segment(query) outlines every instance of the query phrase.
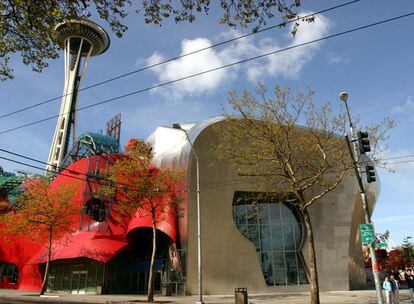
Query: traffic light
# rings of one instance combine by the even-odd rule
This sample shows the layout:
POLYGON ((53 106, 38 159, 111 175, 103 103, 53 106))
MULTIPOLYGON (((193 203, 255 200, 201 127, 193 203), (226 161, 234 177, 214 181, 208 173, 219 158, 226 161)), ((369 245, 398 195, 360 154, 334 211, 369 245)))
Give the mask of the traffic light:
POLYGON ((367 182, 369 183, 374 182, 376 181, 375 172, 375 167, 372 165, 366 165, 365 168, 365 170, 367 178, 367 182))
POLYGON ((368 138, 368 133, 366 132, 359 131, 358 134, 358 140, 360 152, 362 154, 364 154, 371 151, 370 142, 368 138))

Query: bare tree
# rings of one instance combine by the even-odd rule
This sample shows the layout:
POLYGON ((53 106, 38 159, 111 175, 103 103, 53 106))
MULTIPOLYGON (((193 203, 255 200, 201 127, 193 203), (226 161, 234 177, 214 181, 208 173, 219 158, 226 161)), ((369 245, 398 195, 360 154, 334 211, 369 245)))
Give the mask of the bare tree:
MULTIPOLYGON (((307 251, 309 259, 309 271, 311 291, 311 304, 319 304, 319 288, 312 225, 308 210, 311 205, 317 203, 327 194, 336 189, 352 167, 352 162, 344 136, 346 132, 346 117, 342 111, 335 113, 328 102, 318 107, 312 100, 313 92, 309 90, 305 93, 300 93, 293 95, 289 88, 282 89, 277 85, 275 89, 275 99, 268 99, 265 95, 265 88, 260 84, 256 92, 259 99, 245 90, 240 98, 235 92, 230 94, 229 101, 232 111, 225 112, 226 120, 220 127, 222 138, 218 148, 218 157, 229 161, 237 174, 250 179, 258 189, 274 189, 294 196, 295 200, 290 202, 296 207, 303 217, 306 230, 307 251)), ((384 131, 392 127, 392 122, 386 119, 381 123, 370 127, 371 135, 375 147, 386 136, 384 131)))

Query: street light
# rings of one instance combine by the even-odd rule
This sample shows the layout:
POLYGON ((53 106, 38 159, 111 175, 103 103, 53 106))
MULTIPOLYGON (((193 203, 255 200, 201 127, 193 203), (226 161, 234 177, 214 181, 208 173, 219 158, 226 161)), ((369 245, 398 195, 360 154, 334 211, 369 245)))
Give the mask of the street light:
POLYGON ((201 236, 201 215, 200 200, 199 165, 199 159, 188 134, 186 130, 182 128, 181 124, 175 123, 171 126, 175 129, 180 130, 184 132, 190 145, 191 149, 196 161, 196 182, 197 204, 197 238, 198 260, 198 300, 195 304, 203 304, 202 297, 202 259, 201 236))
MULTIPOLYGON (((361 170, 358 161, 358 150, 357 146, 355 142, 357 139, 351 117, 349 109, 347 102, 349 95, 347 92, 340 92, 339 97, 345 104, 346 109, 350 127, 351 140, 350 141, 347 135, 346 138, 350 154, 352 158, 354 168, 358 182, 364 214, 365 224, 371 224, 370 216, 368 208, 367 200, 363 183, 361 177, 361 170)), ((370 242, 369 247, 371 257, 372 267, 374 279, 377 295, 378 304, 383 304, 383 301, 381 285, 378 269, 378 265, 375 250, 370 242)))

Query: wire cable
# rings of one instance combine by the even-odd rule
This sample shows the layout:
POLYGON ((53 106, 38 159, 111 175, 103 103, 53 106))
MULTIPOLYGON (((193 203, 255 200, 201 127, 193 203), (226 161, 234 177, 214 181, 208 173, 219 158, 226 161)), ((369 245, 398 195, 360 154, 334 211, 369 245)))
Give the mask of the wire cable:
MULTIPOLYGON (((100 176, 93 175, 70 169, 66 167, 58 167, 57 170, 53 170, 45 169, 40 167, 17 161, 15 162, 22 165, 26 165, 30 167, 48 172, 58 175, 62 175, 68 177, 73 177, 71 176, 60 172, 65 171, 71 174, 78 175, 82 175, 86 177, 86 179, 77 178, 83 181, 88 181, 88 178, 98 180, 96 183, 106 186, 108 184, 103 184, 99 182, 99 180, 125 187, 129 187, 133 188, 138 191, 138 190, 143 191, 149 191, 149 189, 141 189, 129 184, 117 182, 115 183, 109 179, 104 177, 100 176)), ((1 152, 9 154, 35 162, 46 165, 49 165, 49 163, 24 155, 8 150, 0 148, 1 152)), ((14 163, 14 160, 8 158, 0 157, 1 158, 14 163)), ((173 192, 193 192, 189 190, 183 191, 176 190, 173 192)), ((158 190, 162 192, 166 190, 158 190)), ((170 190, 166 192, 171 192, 170 190)))
POLYGON ((6 157, 0 156, 0 160, 1 159, 18 164, 28 167, 41 170, 44 171, 56 174, 59 174, 63 176, 72 178, 83 181, 87 181, 87 179, 84 179, 76 176, 70 175, 52 170, 47 169, 37 166, 26 163, 11 159, 6 157))
MULTIPOLYGON (((41 160, 26 156, 9 150, 1 149, 0 147, 0 151, 5 153, 20 157, 35 162, 49 166, 50 164, 41 160)), ((55 172, 59 172, 62 170, 67 170, 71 173, 79 175, 83 175, 87 177, 91 177, 96 178, 96 177, 88 175, 88 174, 80 172, 73 170, 68 170, 67 168, 63 167, 57 167, 58 171, 55 172)))
MULTIPOLYGON (((269 27, 261 29, 257 31, 249 33, 226 40, 203 48, 168 59, 159 62, 154 64, 148 65, 142 68, 137 69, 127 73, 116 76, 100 82, 95 83, 85 87, 78 90, 78 92, 84 91, 128 76, 171 62, 203 51, 227 44, 238 40, 276 28, 279 28, 288 24, 302 20, 333 10, 361 1, 362 0, 354 0, 331 7, 317 12, 300 17, 299 16, 293 20, 285 21, 269 27)), ((72 94, 73 93, 68 93, 25 107, 18 110, 13 111, 6 114, 0 115, 0 119, 11 116, 36 107, 46 104, 72 94)))
POLYGON ((387 163, 387 165, 398 164, 405 163, 409 163, 414 162, 414 160, 407 160, 405 161, 399 161, 387 163))
MULTIPOLYGON (((361 30, 384 24, 414 15, 414 12, 401 15, 380 21, 351 29, 309 41, 281 49, 276 50, 228 64, 210 69, 190 75, 154 85, 146 88, 134 91, 115 97, 95 103, 76 109, 76 111, 81 111, 128 97, 172 84, 185 80, 216 71, 224 69, 241 64, 283 52, 315 43, 361 30)), ((64 113, 55 115, 39 120, 25 124, 9 129, 0 132, 0 135, 30 126, 54 119, 55 118, 68 114, 69 113, 64 113)))
POLYGON ((410 154, 412 155, 407 155, 403 156, 393 157, 384 158, 381 160, 391 160, 396 159, 409 158, 414 157, 414 154, 410 154))
MULTIPOLYGON (((2 159, 25 166, 63 176, 83 181, 88 181, 88 178, 95 179, 94 183, 105 186, 108 186, 108 184, 103 183, 98 180, 107 181, 113 184, 115 188, 124 187, 128 187, 134 189, 138 191, 149 192, 172 192, 179 193, 177 192, 187 193, 194 192, 191 190, 165 190, 141 189, 136 187, 129 184, 121 183, 115 183, 106 178, 104 178, 65 168, 58 168, 62 171, 47 170, 43 168, 36 166, 23 162, 0 156, 0 159, 2 159), (86 179, 74 176, 72 175, 82 175, 86 176, 86 179), (69 174, 64 173, 63 171, 67 171, 69 174)), ((230 179, 232 180, 227 180, 209 183, 205 183, 202 185, 204 188, 208 188, 224 186, 229 186, 239 184, 245 182, 241 179, 230 179)), ((49 163, 33 158, 24 155, 0 148, 0 151, 6 153, 23 158, 36 162, 47 165, 49 163)), ((389 165, 404 163, 410 163, 414 162, 414 160, 409 160, 405 161, 399 161, 387 163, 389 165)), ((405 155, 407 156, 385 158, 381 160, 396 159, 411 157, 414 157, 414 155, 405 155)))
MULTIPOLYGON (((161 192, 191 192, 188 190, 172 190, 158 189, 156 190, 152 189, 148 189, 138 188, 132 185, 117 182, 117 183, 113 182, 108 179, 97 176, 93 176, 73 170, 68 169, 66 168, 61 171, 58 171, 47 169, 37 166, 16 160, 6 157, 0 156, 0 160, 1 159, 18 164, 35 169, 44 171, 58 175, 67 177, 86 182, 89 181, 88 178, 92 178, 96 180, 94 183, 104 186, 108 186, 108 184, 100 182, 99 180, 107 181, 110 182, 109 186, 113 185, 115 188, 126 187, 130 188, 137 191, 148 192, 152 193, 161 192), (81 174, 86 176, 86 180, 85 178, 78 177, 70 174, 81 174), (69 174, 62 172, 66 170, 69 174)), ((33 159, 31 160, 35 161, 43 163, 44 162, 37 160, 33 159)), ((19 156, 22 157, 24 156, 19 156)))

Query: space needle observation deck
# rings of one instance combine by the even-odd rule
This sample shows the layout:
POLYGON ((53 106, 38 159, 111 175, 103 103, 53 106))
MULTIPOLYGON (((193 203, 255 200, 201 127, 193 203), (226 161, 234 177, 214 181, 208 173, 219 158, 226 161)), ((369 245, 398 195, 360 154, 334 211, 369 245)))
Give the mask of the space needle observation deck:
POLYGON ((109 36, 104 29, 97 24, 87 20, 82 19, 78 20, 71 20, 60 23, 56 26, 53 32, 53 38, 55 42, 64 52, 64 61, 65 81, 60 110, 49 154, 46 170, 46 175, 53 175, 62 169, 60 167, 69 147, 70 138, 72 133, 72 142, 76 141, 77 109, 77 98, 81 80, 86 68, 89 57, 93 56, 97 56, 103 53, 109 48, 110 42, 109 36))

